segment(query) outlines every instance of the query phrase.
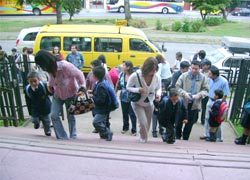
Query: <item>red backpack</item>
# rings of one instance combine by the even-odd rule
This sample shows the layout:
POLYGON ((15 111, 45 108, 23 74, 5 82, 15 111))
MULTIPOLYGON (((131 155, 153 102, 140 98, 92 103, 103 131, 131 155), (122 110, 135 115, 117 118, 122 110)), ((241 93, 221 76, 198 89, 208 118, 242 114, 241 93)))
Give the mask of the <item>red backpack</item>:
POLYGON ((226 119, 228 115, 228 109, 229 109, 228 105, 226 101, 222 101, 219 108, 219 113, 215 118, 215 119, 218 123, 222 123, 225 119, 226 121, 226 119))

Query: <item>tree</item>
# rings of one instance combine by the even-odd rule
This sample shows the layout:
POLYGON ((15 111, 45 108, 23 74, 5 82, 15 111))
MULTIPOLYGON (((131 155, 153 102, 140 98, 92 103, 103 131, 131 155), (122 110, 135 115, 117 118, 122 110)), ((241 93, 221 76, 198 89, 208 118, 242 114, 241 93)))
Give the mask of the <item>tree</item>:
POLYGON ((237 0, 189 0, 189 2, 191 2, 193 4, 194 8, 199 10, 203 21, 204 20, 205 20, 207 15, 212 12, 220 10, 222 12, 224 20, 225 19, 227 19, 227 15, 228 15, 227 9, 230 8, 232 1, 239 1, 237 0))
MULTIPOLYGON (((62 0, 26 0, 26 3, 30 4, 34 3, 32 4, 37 4, 49 6, 56 9, 56 12, 57 24, 62 24, 62 0)), ((24 4, 24 0, 16 0, 18 2, 16 3, 22 5, 24 4)))
POLYGON ((83 0, 62 0, 62 6, 65 10, 70 16, 69 20, 71 21, 73 16, 75 15, 73 14, 77 14, 81 11, 82 7, 83 0))
POLYGON ((130 21, 132 19, 130 9, 130 4, 129 0, 124 0, 124 6, 125 14, 125 18, 129 23, 129 19, 130 21))

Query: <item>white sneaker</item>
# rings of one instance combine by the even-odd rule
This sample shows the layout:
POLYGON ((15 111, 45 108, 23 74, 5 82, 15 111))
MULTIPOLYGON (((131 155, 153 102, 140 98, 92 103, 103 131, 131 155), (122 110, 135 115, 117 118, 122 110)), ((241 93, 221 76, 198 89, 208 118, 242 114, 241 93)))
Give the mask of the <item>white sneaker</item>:
POLYGON ((139 142, 141 143, 145 143, 148 142, 144 139, 141 139, 140 137, 139 142))

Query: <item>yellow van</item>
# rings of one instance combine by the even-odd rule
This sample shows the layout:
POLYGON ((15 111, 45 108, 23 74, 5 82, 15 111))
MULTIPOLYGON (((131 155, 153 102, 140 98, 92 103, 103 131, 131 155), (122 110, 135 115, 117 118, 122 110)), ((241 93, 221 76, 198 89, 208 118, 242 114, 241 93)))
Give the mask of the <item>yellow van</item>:
POLYGON ((44 25, 41 29, 36 38, 34 48, 35 53, 42 49, 52 51, 53 47, 56 46, 60 47, 61 52, 65 58, 70 52, 70 46, 73 44, 77 45, 78 51, 82 53, 85 59, 84 64, 84 70, 86 73, 89 69, 91 61, 97 59, 98 56, 102 54, 106 57, 108 67, 111 68, 121 64, 125 60, 129 60, 133 62, 134 66, 141 66, 147 57, 155 57, 162 52, 152 43, 151 43, 143 32, 137 28, 121 26, 95 25, 44 25))

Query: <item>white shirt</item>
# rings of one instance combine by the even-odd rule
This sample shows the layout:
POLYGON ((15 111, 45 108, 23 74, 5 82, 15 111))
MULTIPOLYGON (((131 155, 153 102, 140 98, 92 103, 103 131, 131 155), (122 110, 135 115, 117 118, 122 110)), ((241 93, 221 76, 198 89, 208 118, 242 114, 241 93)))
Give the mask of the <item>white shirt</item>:
POLYGON ((157 73, 160 77, 162 79, 167 79, 173 76, 172 75, 170 68, 170 64, 167 62, 163 63, 159 63, 158 65, 158 69, 157 73))

